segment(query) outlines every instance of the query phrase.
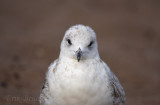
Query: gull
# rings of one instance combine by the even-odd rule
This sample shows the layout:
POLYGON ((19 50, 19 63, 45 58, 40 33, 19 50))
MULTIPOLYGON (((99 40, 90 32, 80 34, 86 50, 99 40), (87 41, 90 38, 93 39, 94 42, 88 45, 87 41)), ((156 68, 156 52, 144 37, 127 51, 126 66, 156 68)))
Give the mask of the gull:
POLYGON ((93 30, 93 29, 88 26, 87 26, 79 24, 71 27, 65 32, 65 34, 61 43, 60 52, 59 58, 53 62, 50 66, 46 75, 45 81, 39 98, 40 105, 124 105, 126 99, 124 90, 115 74, 111 71, 107 64, 103 61, 101 59, 98 52, 97 42, 96 38, 96 34, 93 30))

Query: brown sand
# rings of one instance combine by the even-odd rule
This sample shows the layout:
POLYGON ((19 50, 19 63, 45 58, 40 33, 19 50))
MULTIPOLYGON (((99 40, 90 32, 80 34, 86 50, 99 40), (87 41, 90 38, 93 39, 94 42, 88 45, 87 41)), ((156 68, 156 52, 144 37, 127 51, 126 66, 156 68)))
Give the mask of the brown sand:
POLYGON ((91 26, 97 34, 100 55, 103 60, 108 63, 108 64, 112 70, 118 77, 125 90, 127 98, 126 105, 160 105, 160 28, 160 2, 157 0, 134 0, 130 1, 124 0, 99 0, 95 1, 91 0, 68 0, 70 1, 62 0, 1 0, 0 3, 0 105, 38 105, 38 98, 44 79, 47 68, 51 62, 59 56, 59 47, 65 31, 71 26, 79 23, 91 26))

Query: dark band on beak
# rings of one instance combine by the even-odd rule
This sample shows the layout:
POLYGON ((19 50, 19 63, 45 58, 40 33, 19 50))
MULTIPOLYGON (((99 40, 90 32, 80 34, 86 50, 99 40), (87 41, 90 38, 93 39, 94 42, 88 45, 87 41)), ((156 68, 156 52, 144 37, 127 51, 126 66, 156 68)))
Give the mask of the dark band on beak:
POLYGON ((77 57, 78 63, 80 61, 82 54, 82 52, 80 48, 79 48, 77 52, 77 57))

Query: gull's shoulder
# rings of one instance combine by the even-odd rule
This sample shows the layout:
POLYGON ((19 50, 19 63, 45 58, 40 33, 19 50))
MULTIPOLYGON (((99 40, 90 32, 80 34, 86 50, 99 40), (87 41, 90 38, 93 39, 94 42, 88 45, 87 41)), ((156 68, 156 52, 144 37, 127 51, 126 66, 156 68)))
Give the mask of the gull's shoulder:
POLYGON ((126 99, 124 90, 119 81, 115 74, 111 71, 108 65, 103 61, 101 61, 103 64, 106 70, 109 75, 109 81, 112 93, 111 91, 111 94, 113 98, 113 104, 116 105, 123 105, 125 103, 126 99))
POLYGON ((53 72, 55 72, 56 67, 58 63, 59 59, 57 59, 53 61, 48 68, 48 73, 53 72))
POLYGON ((56 67, 58 60, 57 58, 55 61, 51 63, 48 69, 48 71, 46 75, 46 77, 43 84, 39 99, 40 105, 45 105, 47 99, 50 97, 49 85, 48 81, 49 83, 48 79, 51 73, 52 74, 54 72, 55 72, 56 67))

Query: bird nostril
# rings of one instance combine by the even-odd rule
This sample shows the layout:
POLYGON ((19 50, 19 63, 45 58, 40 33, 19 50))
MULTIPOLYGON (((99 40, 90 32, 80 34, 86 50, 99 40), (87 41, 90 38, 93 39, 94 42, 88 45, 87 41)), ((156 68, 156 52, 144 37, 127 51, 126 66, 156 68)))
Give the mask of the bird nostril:
POLYGON ((76 52, 76 53, 81 52, 82 52, 80 46, 79 48, 76 52))

